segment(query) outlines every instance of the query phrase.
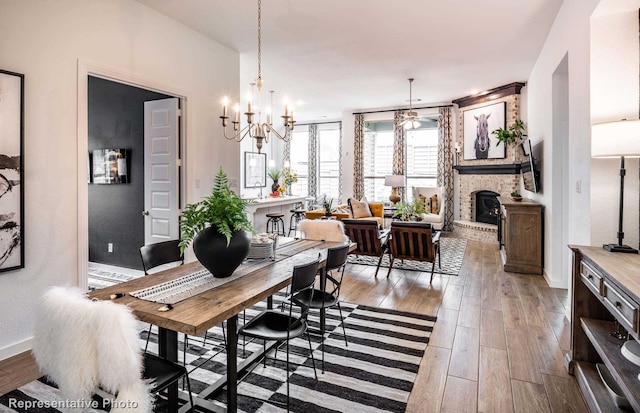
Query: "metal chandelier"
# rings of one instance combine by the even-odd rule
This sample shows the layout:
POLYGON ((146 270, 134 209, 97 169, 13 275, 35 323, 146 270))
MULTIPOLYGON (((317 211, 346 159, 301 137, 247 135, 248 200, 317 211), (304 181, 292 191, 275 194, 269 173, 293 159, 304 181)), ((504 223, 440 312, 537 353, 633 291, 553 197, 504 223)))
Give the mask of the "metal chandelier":
POLYGON ((284 108, 284 115, 282 115, 284 130, 282 134, 278 133, 273 126, 271 116, 271 112, 273 105, 273 95, 274 91, 270 91, 271 101, 271 107, 266 109, 266 121, 262 123, 262 105, 261 92, 263 84, 263 80, 261 74, 261 0, 258 0, 258 29, 257 33, 258 51, 258 75, 255 83, 251 83, 252 88, 251 92, 251 96, 247 105, 247 110, 244 114, 247 120, 247 124, 244 128, 240 129, 240 109, 237 103, 234 108, 235 110, 234 120, 231 121, 233 125, 233 135, 227 136, 228 114, 228 100, 225 96, 223 100, 223 113, 221 117, 225 138, 229 140, 241 141, 248 136, 256 140, 256 146, 259 154, 260 153, 264 143, 268 143, 272 134, 283 141, 288 142, 291 140, 291 132, 294 128, 293 110, 286 101, 284 108), (257 114, 252 111, 252 103, 254 87, 256 85, 258 90, 257 97, 258 97, 257 114))

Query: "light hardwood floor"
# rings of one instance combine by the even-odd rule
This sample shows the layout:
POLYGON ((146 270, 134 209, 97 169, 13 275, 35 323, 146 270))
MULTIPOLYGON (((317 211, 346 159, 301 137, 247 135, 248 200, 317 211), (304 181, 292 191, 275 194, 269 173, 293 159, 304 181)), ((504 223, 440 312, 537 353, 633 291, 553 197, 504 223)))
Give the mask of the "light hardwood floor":
MULTIPOLYGON (((550 289, 542 276, 513 274, 503 272, 496 246, 468 241, 464 264, 459 276, 434 276, 433 284, 429 285, 429 274, 394 269, 387 279, 386 268, 381 268, 378 278, 374 278, 375 267, 348 265, 342 290, 343 299, 350 302, 433 315, 438 318, 409 400, 407 413, 447 412, 521 413, 550 412, 587 412, 586 407, 573 377, 567 374, 563 366, 563 355, 569 348, 569 326, 563 314, 569 301, 567 290, 550 289)), ((28 353, 0 362, 0 395, 38 377, 37 367, 28 353)))

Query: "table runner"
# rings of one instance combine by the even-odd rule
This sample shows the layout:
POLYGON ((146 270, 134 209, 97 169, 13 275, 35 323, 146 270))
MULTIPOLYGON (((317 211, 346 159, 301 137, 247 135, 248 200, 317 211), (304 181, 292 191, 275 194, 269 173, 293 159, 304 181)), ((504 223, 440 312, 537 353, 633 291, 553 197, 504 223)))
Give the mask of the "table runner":
MULTIPOLYGON (((188 274, 179 278, 129 293, 132 296, 143 300, 172 305, 189 298, 232 281, 252 272, 298 253, 300 249, 305 249, 319 245, 323 241, 296 240, 279 245, 275 260, 267 259, 247 259, 237 268, 231 276, 224 278, 216 278, 206 268, 188 274)), ((297 265, 300 261, 308 261, 315 258, 302 254, 295 260, 297 265)))

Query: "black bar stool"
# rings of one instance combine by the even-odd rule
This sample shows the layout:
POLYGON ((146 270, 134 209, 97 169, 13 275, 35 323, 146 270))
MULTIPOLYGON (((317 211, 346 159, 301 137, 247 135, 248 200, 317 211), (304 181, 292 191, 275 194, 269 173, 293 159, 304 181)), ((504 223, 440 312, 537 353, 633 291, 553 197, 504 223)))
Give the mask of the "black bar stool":
POLYGON ((307 212, 303 209, 291 209, 290 211, 291 213, 289 230, 287 236, 290 236, 292 230, 294 231, 294 235, 295 237, 297 230, 298 232, 298 226, 301 220, 302 221, 305 217, 305 212, 307 212))
POLYGON ((265 215, 268 217, 266 233, 276 233, 285 236, 285 227, 283 219, 284 214, 280 213, 269 213, 265 215))

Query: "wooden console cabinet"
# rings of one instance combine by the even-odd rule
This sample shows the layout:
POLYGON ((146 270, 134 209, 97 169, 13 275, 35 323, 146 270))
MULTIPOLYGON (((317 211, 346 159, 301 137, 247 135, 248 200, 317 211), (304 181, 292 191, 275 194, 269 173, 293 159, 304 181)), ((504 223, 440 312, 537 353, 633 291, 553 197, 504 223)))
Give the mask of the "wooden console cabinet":
POLYGON ((543 264, 543 208, 541 204, 527 199, 520 201, 514 201, 508 197, 497 197, 500 204, 499 230, 498 234, 504 270, 510 272, 533 274, 542 274, 543 264))
POLYGON ((638 339, 639 329, 640 287, 640 256, 635 254, 610 253, 601 247, 570 246, 573 253, 572 274, 571 319, 571 349, 567 356, 567 370, 575 375, 580 389, 591 412, 623 412, 614 403, 596 370, 595 363, 605 364, 635 412, 640 412, 640 367, 625 359, 620 349, 625 340, 614 337, 611 333, 618 330, 626 338, 629 333, 629 339, 638 339))

